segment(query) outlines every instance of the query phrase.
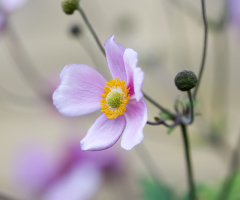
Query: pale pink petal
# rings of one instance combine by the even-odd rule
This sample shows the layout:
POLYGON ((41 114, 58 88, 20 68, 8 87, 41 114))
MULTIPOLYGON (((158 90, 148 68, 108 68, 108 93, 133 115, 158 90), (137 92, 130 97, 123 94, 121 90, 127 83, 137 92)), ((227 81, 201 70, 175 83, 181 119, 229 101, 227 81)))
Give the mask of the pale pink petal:
POLYGON ((144 79, 144 72, 140 69, 142 68, 137 67, 136 69, 135 67, 134 74, 134 96, 133 94, 132 98, 136 98, 137 102, 138 101, 143 97, 142 88, 143 83, 144 79))
POLYGON ((70 116, 77 116, 82 115, 93 112, 101 108, 100 105, 101 93, 103 93, 103 89, 106 85, 106 81, 104 77, 96 70, 86 65, 76 64, 70 64, 65 67, 61 73, 60 77, 61 83, 59 87, 55 91, 53 95, 53 102, 59 112, 65 115, 70 116))
POLYGON ((118 78, 126 83, 127 81, 127 77, 124 62, 123 57, 125 49, 126 48, 119 44, 114 41, 114 36, 110 36, 112 37, 108 38, 104 46, 106 54, 106 57, 108 64, 109 69, 113 78, 113 79, 118 78))
POLYGON ((106 115, 103 113, 98 118, 88 131, 87 135, 85 137, 81 142, 81 149, 84 150, 101 150, 106 149, 114 145, 118 140, 122 134, 124 130, 126 123, 125 117, 122 115, 119 116, 115 119, 108 119, 106 115))
POLYGON ((6 24, 6 15, 0 11, 0 35, 2 31, 3 31, 6 24))
POLYGON ((0 6, 3 11, 7 13, 13 12, 14 11, 19 8, 25 4, 27 0, 1 0, 0 6))
POLYGON ((126 69, 127 77, 127 88, 131 87, 130 88, 129 93, 131 97, 132 98, 136 98, 137 102, 138 101, 143 97, 142 91, 141 91, 144 78, 144 74, 141 68, 137 67, 138 58, 137 54, 134 50, 130 49, 126 49, 124 53, 124 61, 126 69))
POLYGON ((43 200, 84 200, 91 199, 98 189, 100 185, 102 178, 102 176, 100 170, 92 163, 85 163, 80 165, 80 164, 75 166, 70 172, 66 174, 59 180, 54 183, 46 192, 42 199, 43 200))
POLYGON ((48 181, 53 175, 56 171, 57 167, 54 162, 54 160, 50 157, 49 152, 35 144, 35 146, 29 146, 22 150, 18 152, 17 158, 13 164, 13 170, 12 174, 14 183, 16 184, 23 189, 27 191, 30 191, 36 194, 37 193, 45 186, 48 181))
POLYGON ((142 141, 144 137, 143 133, 143 129, 147 121, 148 116, 147 115, 147 107, 145 102, 142 98, 138 103, 135 99, 131 100, 130 100, 127 106, 127 109, 124 114, 126 118, 126 127, 124 133, 122 137, 121 145, 123 149, 129 150, 131 149, 142 141))

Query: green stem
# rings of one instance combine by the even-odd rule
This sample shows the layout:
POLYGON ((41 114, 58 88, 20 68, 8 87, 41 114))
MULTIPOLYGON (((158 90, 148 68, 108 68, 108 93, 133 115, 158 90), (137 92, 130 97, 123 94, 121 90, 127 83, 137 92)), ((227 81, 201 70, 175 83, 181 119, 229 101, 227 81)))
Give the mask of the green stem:
POLYGON ((100 38, 98 38, 96 33, 91 25, 91 24, 88 19, 83 9, 79 6, 78 5, 78 9, 77 9, 83 18, 84 21, 89 29, 95 40, 98 46, 104 55, 105 55, 105 51, 99 39, 100 38))
POLYGON ((194 120, 194 106, 192 94, 190 90, 188 91, 187 91, 190 103, 190 108, 189 106, 190 110, 190 119, 189 124, 192 124, 194 120))
POLYGON ((193 123, 194 119, 194 106, 192 94, 190 90, 188 91, 187 92, 189 100, 189 107, 187 108, 188 112, 187 116, 185 115, 182 116, 181 119, 182 124, 189 125, 193 123))
POLYGON ((193 175, 191 162, 190 149, 188 137, 187 132, 187 128, 185 124, 181 124, 181 130, 184 144, 185 152, 185 156, 187 168, 188 181, 189 189, 190 200, 195 200, 197 199, 196 194, 194 182, 194 178, 193 175))
POLYGON ((208 25, 206 16, 205 1, 206 0, 201 0, 202 10, 202 16, 204 24, 204 34, 203 49, 201 62, 200 69, 198 77, 198 82, 193 94, 193 97, 195 100, 197 93, 199 87, 203 72, 205 64, 207 48, 208 34, 208 25))

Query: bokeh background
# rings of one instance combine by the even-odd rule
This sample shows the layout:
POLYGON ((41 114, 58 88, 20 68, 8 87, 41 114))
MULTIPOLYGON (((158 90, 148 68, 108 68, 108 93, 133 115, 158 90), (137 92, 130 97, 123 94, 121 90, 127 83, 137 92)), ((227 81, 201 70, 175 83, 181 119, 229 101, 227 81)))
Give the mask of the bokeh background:
MULTIPOLYGON (((106 61, 78 12, 68 16, 61 10, 61 1, 37 0, 28 0, 26 4, 20 9, 8 16, 8 25, 5 31, 0 34, 0 154, 0 191, 8 195, 24 199, 34 199, 33 190, 22 185, 18 176, 21 171, 21 158, 28 147, 31 153, 31 148, 44 149, 51 162, 56 162, 64 155, 64 151, 67 141, 74 141, 78 144, 101 111, 89 115, 71 118, 65 117, 58 113, 52 104, 51 95, 58 82, 59 75, 65 64, 78 63, 86 64, 95 68, 110 79, 106 61), (80 36, 73 36, 70 31, 74 24, 80 27, 80 36)), ((145 73, 145 78, 143 90, 162 105, 172 110, 176 98, 182 99, 186 96, 176 89, 174 83, 174 77, 181 69, 189 69, 198 74, 201 60, 203 44, 203 26, 200 1, 172 0, 104 0, 100 1, 88 0, 81 0, 80 4, 84 10, 103 44, 109 36, 114 35, 117 42, 138 52, 139 65, 145 73)), ((196 109, 200 115, 195 119, 195 123, 189 127, 189 134, 192 150, 192 159, 196 183, 215 187, 220 185, 228 173, 233 151, 236 147, 240 133, 239 116, 239 105, 240 97, 239 93, 240 33, 240 6, 237 0, 214 0, 206 2, 207 14, 209 25, 209 35, 206 64, 203 77, 197 98, 198 102, 196 109)), ((187 186, 186 172, 182 139, 178 128, 168 135, 165 126, 152 126, 146 125, 144 129, 145 137, 143 142, 130 151, 122 149, 119 142, 107 151, 116 151, 119 155, 120 164, 123 168, 121 176, 110 178, 105 177, 90 199, 100 200, 105 199, 141 199, 143 191, 142 180, 157 177, 160 181, 169 185, 179 194, 186 194, 187 186)), ((159 115, 159 111, 148 102, 149 120, 153 122, 153 117, 159 115)), ((32 169, 40 170, 33 162, 32 169)))

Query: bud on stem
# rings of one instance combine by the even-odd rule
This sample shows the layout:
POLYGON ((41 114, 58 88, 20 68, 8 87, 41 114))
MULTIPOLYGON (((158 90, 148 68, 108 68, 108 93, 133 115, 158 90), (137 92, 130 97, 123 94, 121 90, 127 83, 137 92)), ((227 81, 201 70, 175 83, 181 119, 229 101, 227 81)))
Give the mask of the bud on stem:
POLYGON ((73 13, 77 8, 78 10, 79 1, 81 0, 63 0, 62 3, 62 8, 65 13, 69 15, 73 14, 73 13))
POLYGON ((192 71, 188 70, 183 70, 181 71, 176 75, 175 80, 175 84, 178 89, 182 91, 188 91, 195 87, 196 86, 198 81, 197 77, 192 71))

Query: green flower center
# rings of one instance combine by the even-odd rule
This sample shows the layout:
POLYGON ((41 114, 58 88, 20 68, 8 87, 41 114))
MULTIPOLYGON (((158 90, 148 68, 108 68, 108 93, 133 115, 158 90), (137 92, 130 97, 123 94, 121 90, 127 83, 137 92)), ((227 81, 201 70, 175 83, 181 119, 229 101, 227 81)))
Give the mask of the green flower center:
POLYGON ((108 94, 106 98, 107 104, 112 108, 119 108, 122 102, 123 98, 122 94, 120 92, 116 91, 113 91, 109 93, 108 94))

